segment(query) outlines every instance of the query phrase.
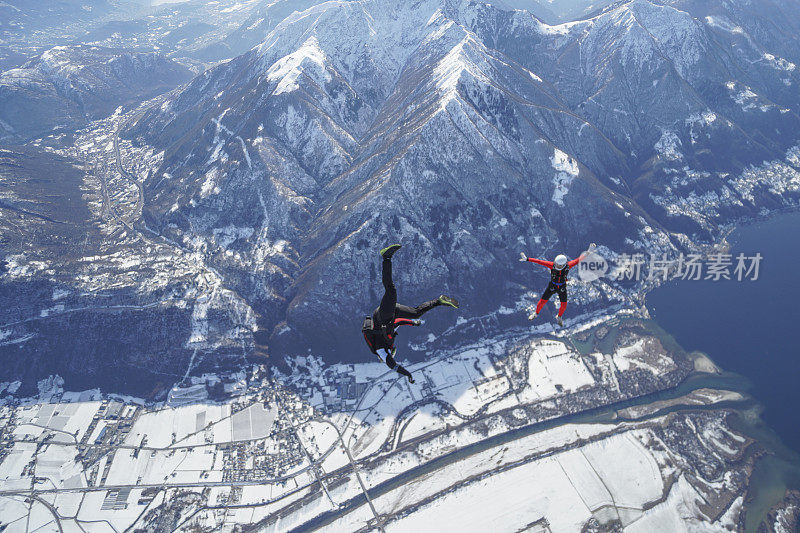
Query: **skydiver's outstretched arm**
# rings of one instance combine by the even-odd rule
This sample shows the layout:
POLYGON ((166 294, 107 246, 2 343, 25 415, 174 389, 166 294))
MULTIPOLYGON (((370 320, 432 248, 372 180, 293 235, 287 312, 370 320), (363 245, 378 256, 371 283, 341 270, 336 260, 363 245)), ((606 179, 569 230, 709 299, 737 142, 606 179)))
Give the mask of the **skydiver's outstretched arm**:
POLYGON ((422 324, 422 321, 418 319, 404 318, 395 318, 394 323, 395 327, 406 325, 411 326, 418 326, 422 324))
POLYGON ((572 268, 573 267, 579 263, 585 258, 587 254, 584 252, 578 257, 572 260, 571 260, 567 263, 568 267, 572 268))
POLYGON ((593 252, 596 247, 596 243, 591 243, 588 249, 584 252, 578 257, 568 262, 568 266, 571 268, 578 264, 584 259, 591 253, 593 252))
POLYGON ((553 268, 554 264, 552 261, 540 260, 541 259, 531 258, 527 258, 527 261, 530 262, 543 266, 547 268, 553 268))
POLYGON ((522 251, 520 254, 520 261, 525 261, 535 263, 548 268, 552 269, 554 265, 552 261, 547 261, 534 258, 528 257, 522 251))

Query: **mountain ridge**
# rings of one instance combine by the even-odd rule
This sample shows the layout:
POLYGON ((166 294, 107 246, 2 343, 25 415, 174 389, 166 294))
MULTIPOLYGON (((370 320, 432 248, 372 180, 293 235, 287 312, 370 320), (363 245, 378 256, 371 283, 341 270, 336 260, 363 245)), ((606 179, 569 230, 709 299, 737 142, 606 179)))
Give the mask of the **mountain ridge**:
MULTIPOLYGON (((119 288, 112 297, 126 310, 147 306, 143 320, 173 323, 154 345, 127 346, 125 361, 182 377, 269 354, 276 361, 310 351, 337 361, 360 357, 359 320, 374 308, 381 296, 378 248, 399 240, 406 246, 397 259, 396 277, 403 302, 414 303, 447 292, 463 301, 460 313, 436 312, 429 317, 431 337, 409 332, 408 357, 526 325, 526 309, 546 281, 542 272, 519 268, 515 258, 521 250, 532 256, 578 255, 589 242, 599 242, 608 261, 628 253, 677 254, 715 243, 732 221, 798 201, 800 162, 796 155, 800 99, 792 90, 800 82, 794 52, 781 55, 770 36, 754 37, 779 10, 755 14, 748 5, 636 0, 614 4, 582 20, 550 26, 528 12, 457 0, 407 2, 398 9, 386 0, 321 3, 280 21, 257 46, 196 76, 190 82, 128 113, 112 115, 80 131, 64 156, 92 169, 84 179, 101 249, 86 248, 92 263, 42 253, 42 263, 81 280, 67 303, 84 309, 97 305, 95 275, 119 288)), ((573 282, 570 309, 579 315, 610 307, 638 307, 644 285, 624 285, 605 278, 593 284, 573 282)), ((39 319, 15 326, 10 339, 54 357, 39 319)), ((10 280, 39 280, 44 268, 14 251, 10 280)), ((102 365, 100 349, 92 344, 90 362, 64 362, 66 367, 102 365)))
MULTIPOLYGON (((303 169, 277 178, 289 186, 290 197, 307 199, 309 208, 298 223, 309 228, 285 240, 302 261, 286 272, 293 287, 284 293, 288 321, 275 324, 275 332, 285 332, 330 309, 369 307, 369 300, 353 294, 344 305, 337 287, 348 293, 344 279, 333 282, 346 262, 371 264, 369 251, 405 224, 398 215, 413 205, 414 221, 405 229, 422 238, 423 247, 439 247, 453 241, 423 228, 430 213, 447 211, 424 198, 441 186, 423 179, 429 166, 447 167, 447 156, 432 157, 404 179, 385 177, 420 156, 424 142, 458 155, 496 158, 499 167, 523 180, 525 195, 536 194, 535 206, 562 232, 562 243, 578 252, 581 240, 610 237, 572 223, 589 198, 610 198, 602 216, 590 217, 594 225, 613 227, 607 220, 626 222, 631 242, 648 226, 662 235, 657 239, 674 249, 679 243, 631 195, 631 177, 657 153, 656 149, 641 154, 631 139, 636 136, 652 146, 672 137, 656 124, 664 121, 632 97, 625 97, 632 69, 660 103, 656 111, 666 117, 707 116, 708 103, 698 91, 727 76, 727 58, 720 54, 707 26, 669 3, 634 0, 615 4, 590 18, 550 27, 525 11, 504 11, 477 2, 435 1, 407 3, 396 13, 381 1, 323 3, 286 17, 254 50, 207 73, 182 92, 172 109, 147 116, 130 134, 158 146, 158 127, 172 125, 184 110, 212 103, 204 113, 226 123, 233 137, 230 150, 240 159, 235 172, 242 172, 242 157, 252 165, 252 139, 271 144, 303 169), (542 202, 557 195, 538 181, 526 184, 523 178, 549 166, 557 151, 577 160, 578 175, 561 181, 577 189, 593 183, 565 218, 542 202), (580 68, 596 73, 589 98, 575 99, 569 68, 566 77, 546 68, 546 62, 570 60, 576 46, 581 48, 580 68), (432 137, 451 138, 461 151, 434 145, 432 137), (216 90, 205 85, 226 86, 225 103, 210 100, 216 90), (537 55, 526 54, 520 44, 536 42, 537 55), (351 241, 348 260, 336 250, 351 241), (377 209, 387 213, 388 221, 368 215, 377 209), (265 119, 256 132, 246 130, 259 118, 265 119), (550 148, 536 152, 534 138, 550 148), (411 197, 408 205, 395 204, 396 198, 411 197), (631 210, 643 218, 631 225, 631 210), (578 127, 581 137, 570 134, 578 127)), ((464 253, 456 264, 431 248, 414 256, 413 262, 426 265, 426 275, 404 274, 406 283, 449 289, 457 269, 469 271, 476 263, 464 253)), ((459 184, 465 182, 480 189, 478 173, 452 162, 440 185, 454 192, 473 218, 486 207, 466 200, 459 184)), ((487 208, 491 218, 517 221, 517 236, 542 224, 522 215, 518 204, 513 217, 499 215, 495 206, 487 208)), ((349 268, 348 279, 375 279, 374 266, 349 268)), ((481 245, 462 243, 473 254, 499 257, 481 245)), ((511 232, 502 240, 489 238, 497 251, 516 240, 511 232)), ((483 173, 511 191, 515 185, 487 170, 483 173)), ((718 116, 708 124, 696 121, 691 125, 696 139, 700 128, 712 129, 718 116)), ((734 133, 731 140, 757 147, 751 136, 734 133)), ((772 140, 754 159, 781 151, 772 140)), ((321 332, 327 340, 338 335, 332 327, 321 332)), ((783 128, 796 127, 792 111, 783 128)), ((454 289, 474 289, 476 280, 454 289)))

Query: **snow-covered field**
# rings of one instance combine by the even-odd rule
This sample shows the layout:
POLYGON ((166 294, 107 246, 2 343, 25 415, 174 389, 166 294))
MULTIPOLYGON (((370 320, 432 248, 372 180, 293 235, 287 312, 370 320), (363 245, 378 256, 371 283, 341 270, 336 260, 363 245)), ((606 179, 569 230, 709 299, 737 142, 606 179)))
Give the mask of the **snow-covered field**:
MULTIPOLYGON (((174 505, 188 527, 216 527, 262 521, 267 531, 285 531, 358 499, 369 488, 372 506, 362 502, 335 515, 331 527, 338 530, 355 530, 378 516, 387 530, 406 531, 451 516, 437 527, 443 531, 515 530, 524 527, 548 527, 553 531, 577 531, 590 520, 634 526, 640 522, 669 524, 692 508, 694 524, 705 524, 714 518, 693 506, 693 496, 705 486, 694 478, 699 474, 686 456, 686 443, 664 437, 687 431, 669 415, 651 418, 658 409, 736 400, 736 393, 704 389, 674 402, 627 411, 637 421, 619 424, 563 424, 518 434, 512 432, 583 409, 574 399, 588 395, 594 407, 621 393, 619 382, 633 369, 657 376, 676 369, 676 364, 655 337, 633 335, 623 326, 612 352, 583 354, 565 337, 533 336, 509 337, 463 347, 408 367, 419 379, 412 385, 377 363, 326 366, 313 356, 297 359, 292 373, 267 380, 256 373, 203 379, 235 393, 229 401, 147 405, 135 399, 107 399, 97 394, 64 393, 55 377, 41 386, 41 398, 0 406, 0 426, 10 438, 0 459, 0 504, 12 521, 21 513, 17 496, 35 486, 60 514, 76 516, 77 525, 93 516, 120 529, 144 527, 174 505), (403 474, 408 480, 390 489, 378 489, 403 474), (198 501, 212 507, 196 514, 198 501)), ((728 428, 721 412, 716 418, 689 420, 689 436, 716 458, 734 457, 751 441, 728 428)), ((724 494, 737 495, 741 485, 708 480, 724 494)), ((569 335, 592 336, 594 330, 577 326, 569 335)), ((731 505, 728 514, 736 515, 738 507, 731 505)))

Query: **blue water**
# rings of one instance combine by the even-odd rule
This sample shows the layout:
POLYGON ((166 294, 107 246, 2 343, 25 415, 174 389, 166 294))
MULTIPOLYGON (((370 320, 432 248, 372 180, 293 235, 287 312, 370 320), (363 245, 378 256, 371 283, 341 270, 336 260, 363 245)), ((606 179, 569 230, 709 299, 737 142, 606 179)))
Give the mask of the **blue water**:
POLYGON ((800 351, 798 347, 800 288, 800 212, 779 214, 768 220, 746 225, 738 229, 728 238, 734 257, 741 251, 749 257, 759 251, 763 257, 758 281, 673 281, 648 294, 647 304, 654 319, 686 349, 703 351, 725 370, 742 374, 753 383, 752 395, 766 406, 762 417, 780 436, 786 445, 800 452, 800 351))

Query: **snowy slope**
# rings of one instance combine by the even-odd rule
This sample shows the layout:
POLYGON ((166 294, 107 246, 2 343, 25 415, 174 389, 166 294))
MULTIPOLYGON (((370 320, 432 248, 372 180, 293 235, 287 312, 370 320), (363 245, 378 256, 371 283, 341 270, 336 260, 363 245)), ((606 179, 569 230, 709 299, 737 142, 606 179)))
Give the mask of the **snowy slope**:
MULTIPOLYGON (((734 202, 712 213, 673 217, 666 209, 675 173, 716 172, 697 189, 718 189, 717 198, 726 197, 725 176, 738 176, 750 163, 779 158, 798 140, 800 99, 791 89, 799 81, 792 60, 741 30, 729 39, 699 6, 638 0, 616 4, 590 18, 557 26, 547 26, 528 12, 452 0, 427 0, 398 6, 384 0, 327 2, 287 16, 255 49, 200 76, 171 101, 145 115, 128 134, 165 153, 164 163, 145 186, 147 223, 178 240, 201 244, 274 328, 273 341, 285 346, 301 341, 345 348, 353 339, 312 318, 336 310, 355 320, 376 301, 375 283, 352 283, 377 279, 375 248, 399 236, 410 245, 400 260, 404 299, 415 300, 437 291, 474 295, 472 312, 485 312, 515 297, 486 279, 508 279, 508 262, 519 246, 533 254, 576 253, 587 240, 601 240, 618 251, 638 241, 642 247, 669 249, 685 239, 670 232, 708 240, 724 217, 751 212, 767 199, 734 202)), ((727 21, 746 17, 750 8, 725 6, 727 21)))
MULTIPOLYGON (((189 83, 134 111, 93 122, 62 155, 88 171, 84 183, 68 185, 88 211, 80 214, 82 240, 100 245, 53 255, 45 238, 38 255, 13 254, 8 302, 9 344, 56 356, 51 331, 69 331, 72 309, 94 308, 100 300, 85 295, 108 284, 131 313, 144 309, 134 331, 160 331, 152 345, 136 342, 137 334, 114 334, 132 364, 154 368, 175 380, 256 354, 280 357, 315 350, 335 360, 361 357, 360 318, 374 308, 381 295, 378 250, 391 240, 405 244, 395 263, 401 302, 412 304, 449 292, 465 303, 458 313, 438 309, 426 317, 428 330, 407 332, 409 351, 425 352, 528 325, 524 311, 544 287, 546 272, 517 264, 520 250, 531 256, 577 255, 591 240, 605 245, 603 253, 673 253, 714 241, 730 221, 797 202, 800 192, 799 9, 786 2, 620 1, 569 23, 549 25, 528 11, 463 0, 362 1, 220 3, 220 22, 190 45, 193 25, 175 33, 176 58, 216 40, 223 30, 248 19, 236 46, 256 46, 195 76, 189 83), (51 271, 80 283, 58 287, 72 296, 54 304, 51 271), (47 289, 31 289, 41 279, 49 279, 47 289), (118 171, 116 144, 126 173, 118 171)), ((162 87, 159 66, 135 54, 105 59, 103 48, 85 45, 52 50, 25 68, 5 73, 0 93, 24 103, 33 97, 32 117, 50 111, 51 128, 95 118, 149 90, 162 87)), ((638 288, 603 282, 573 285, 571 314, 630 304, 638 288)), ((66 180, 46 185, 28 178, 8 200, 51 218, 54 207, 35 200, 66 180)), ((87 362, 69 360, 63 372, 99 367, 107 348, 92 331, 76 342, 74 353, 90 353, 87 362)), ((154 14, 154 28, 174 28, 192 3, 154 14)), ((2 218, 16 246, 26 246, 26 236, 15 231, 16 210, 2 218)), ((104 313, 101 320, 116 332, 128 330, 128 320, 104 313)), ((7 114, 26 105, 0 108, 0 128, 18 128, 7 114)), ((41 366, 14 364, 7 380, 19 371, 43 372, 41 366)), ((17 176, 15 155, 5 167, 9 176, 17 176)), ((63 227, 37 217, 35 227, 63 227)))
POLYGON ((53 47, 20 67, 0 73, 0 141, 11 143, 23 141, 59 128, 73 129, 94 120, 110 115, 118 106, 148 98, 175 87, 191 78, 190 70, 161 55, 154 53, 129 53, 122 50, 79 45, 53 47))

